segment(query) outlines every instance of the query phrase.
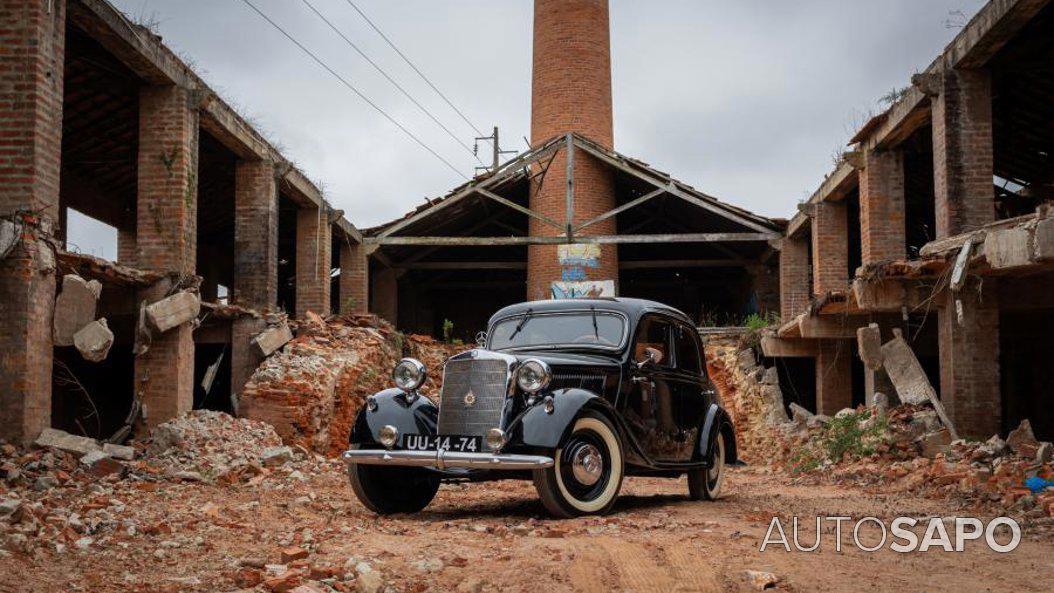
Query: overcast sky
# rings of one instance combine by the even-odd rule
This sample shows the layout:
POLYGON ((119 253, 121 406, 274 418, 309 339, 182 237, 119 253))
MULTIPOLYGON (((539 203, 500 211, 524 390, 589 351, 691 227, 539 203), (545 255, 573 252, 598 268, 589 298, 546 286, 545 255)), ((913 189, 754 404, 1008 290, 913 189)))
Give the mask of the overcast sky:
MULTIPOLYGON (((925 68, 984 2, 980 0, 704 0, 611 0, 611 32, 616 150, 643 160, 710 194, 765 215, 788 217, 832 168, 832 158, 870 111, 881 110, 880 96, 908 84, 911 73, 925 68)), ((359 227, 367 227, 396 218, 428 197, 440 196, 464 180, 406 136, 278 33, 240 0, 111 0, 135 20, 153 22, 166 43, 189 61, 210 84, 281 147, 282 151, 323 187, 328 199, 359 227)), ((529 132, 532 2, 528 0, 353 0, 483 132, 498 124, 506 148, 522 150, 529 132)), ((478 162, 359 56, 300 0, 250 0, 467 176, 478 162)), ((345 0, 308 0, 469 146, 475 134, 367 25, 345 0)))

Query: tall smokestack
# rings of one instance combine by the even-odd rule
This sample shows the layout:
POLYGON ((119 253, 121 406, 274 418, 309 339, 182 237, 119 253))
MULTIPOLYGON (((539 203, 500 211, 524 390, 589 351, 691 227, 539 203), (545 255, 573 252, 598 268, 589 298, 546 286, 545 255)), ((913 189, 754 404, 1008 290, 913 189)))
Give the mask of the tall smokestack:
MULTIPOLYGON (((534 15, 532 98, 532 146, 538 146, 553 137, 575 132, 607 147, 613 147, 609 14, 607 0, 534 0, 534 15)), ((617 248, 613 245, 601 246, 599 257, 587 265, 568 266, 560 263, 557 246, 531 245, 528 249, 528 299, 549 298, 554 281, 618 281, 617 248)), ((612 209, 615 205, 613 176, 599 161, 581 151, 576 151, 574 161, 574 223, 585 221, 612 209)), ((530 207, 560 222, 566 217, 566 177, 565 154, 561 153, 549 168, 541 189, 531 191, 530 207)), ((615 219, 611 218, 582 230, 589 235, 612 235, 616 233, 615 219)), ((532 218, 530 222, 530 235, 549 236, 560 234, 556 229, 532 218)))

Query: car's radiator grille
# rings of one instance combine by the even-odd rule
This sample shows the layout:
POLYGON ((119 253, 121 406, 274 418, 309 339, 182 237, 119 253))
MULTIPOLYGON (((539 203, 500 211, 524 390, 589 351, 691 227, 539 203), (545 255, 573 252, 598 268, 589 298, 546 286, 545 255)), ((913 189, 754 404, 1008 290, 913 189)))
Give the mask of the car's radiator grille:
POLYGON ((485 435, 488 430, 499 426, 509 380, 507 363, 502 360, 457 360, 446 363, 440 401, 438 425, 438 433, 444 435, 485 435))

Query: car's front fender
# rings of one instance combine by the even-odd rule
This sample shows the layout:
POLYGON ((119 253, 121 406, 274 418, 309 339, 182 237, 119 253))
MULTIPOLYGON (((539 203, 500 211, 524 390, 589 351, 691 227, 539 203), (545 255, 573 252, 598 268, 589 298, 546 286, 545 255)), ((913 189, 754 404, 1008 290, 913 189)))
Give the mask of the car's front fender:
POLYGON ((614 409, 607 400, 588 390, 573 388, 556 390, 548 394, 553 399, 553 413, 546 412, 544 403, 539 403, 527 409, 514 420, 509 427, 511 441, 531 447, 550 449, 556 448, 564 437, 571 429, 574 422, 585 409, 593 409, 611 419, 621 431, 614 409))
POLYGON ((351 445, 368 446, 378 444, 379 430, 386 425, 393 425, 400 434, 436 434, 438 407, 424 396, 409 399, 401 389, 392 388, 377 393, 371 396, 377 407, 371 411, 368 405, 363 405, 353 425, 349 441, 351 445))

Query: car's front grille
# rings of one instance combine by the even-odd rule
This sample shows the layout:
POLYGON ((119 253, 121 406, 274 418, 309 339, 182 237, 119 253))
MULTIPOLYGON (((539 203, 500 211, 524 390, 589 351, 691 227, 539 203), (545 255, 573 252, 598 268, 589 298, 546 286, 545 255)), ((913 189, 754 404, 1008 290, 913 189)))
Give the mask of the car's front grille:
POLYGON ((489 429, 499 427, 509 379, 507 362, 503 360, 451 360, 445 366, 443 384, 440 400, 438 426, 438 433, 442 435, 453 435, 484 436, 489 429))

